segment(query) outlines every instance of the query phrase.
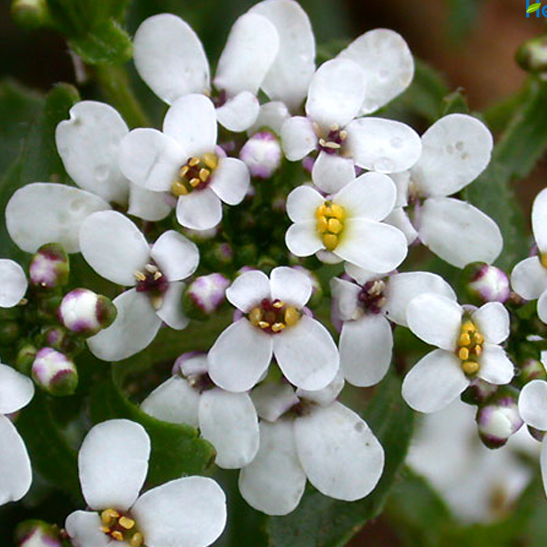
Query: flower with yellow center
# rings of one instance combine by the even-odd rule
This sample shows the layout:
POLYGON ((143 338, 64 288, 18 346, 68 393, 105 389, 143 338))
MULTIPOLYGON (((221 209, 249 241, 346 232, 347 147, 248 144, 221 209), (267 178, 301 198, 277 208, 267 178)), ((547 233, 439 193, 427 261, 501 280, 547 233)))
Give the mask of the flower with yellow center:
POLYGON ((500 302, 490 302, 473 311, 463 308, 454 300, 437 294, 425 293, 413 298, 407 307, 406 316, 409 327, 413 333, 424 341, 439 348, 424 356, 408 373, 404 379, 402 389, 403 397, 410 406, 416 410, 427 413, 442 409, 459 396, 475 377, 497 385, 509 383, 514 375, 513 365, 500 345, 509 336, 509 314, 500 302))

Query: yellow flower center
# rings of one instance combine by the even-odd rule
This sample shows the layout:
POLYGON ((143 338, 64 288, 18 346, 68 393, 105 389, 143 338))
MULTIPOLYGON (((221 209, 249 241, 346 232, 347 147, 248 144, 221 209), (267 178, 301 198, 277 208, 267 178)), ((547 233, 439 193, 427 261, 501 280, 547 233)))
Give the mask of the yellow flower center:
POLYGON ((136 523, 130 516, 123 514, 114 509, 106 509, 100 515, 102 524, 101 531, 113 539, 120 542, 124 541, 132 547, 142 547, 144 544, 143 534, 136 530, 136 523))
POLYGON ((186 195, 197 189, 201 189, 205 187, 210 180, 211 175, 218 165, 218 156, 212 153, 205 153, 202 158, 194 157, 190 158, 185 165, 181 167, 171 189, 172 194, 178 197, 186 195))
POLYGON ((478 330, 475 324, 470 320, 465 320, 462 325, 456 351, 461 363, 461 367, 465 374, 469 376, 476 374, 480 368, 480 364, 478 360, 483 350, 484 336, 478 330))
POLYGON ((249 312, 248 317, 252 325, 262 330, 271 334, 276 334, 282 331, 286 328, 296 325, 301 317, 301 312, 294 307, 290 306, 279 300, 275 300, 272 302, 268 299, 264 299, 261 303, 249 312))
POLYGON ((333 251, 338 245, 344 229, 344 220, 346 215, 343 206, 327 201, 316 209, 317 228, 323 244, 328 251, 333 251))
POLYGON ((543 267, 547 269, 547 253, 542 253, 539 255, 540 261, 543 267))

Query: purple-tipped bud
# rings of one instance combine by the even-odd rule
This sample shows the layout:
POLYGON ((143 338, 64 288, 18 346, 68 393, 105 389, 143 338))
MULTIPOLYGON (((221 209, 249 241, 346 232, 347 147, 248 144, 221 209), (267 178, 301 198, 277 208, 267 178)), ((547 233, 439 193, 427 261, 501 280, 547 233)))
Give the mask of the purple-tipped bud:
POLYGON ((519 414, 517 402, 511 397, 507 396, 499 399, 494 403, 480 408, 476 417, 480 438, 485 445, 490 448, 498 448, 505 445, 510 436, 517 432, 524 423, 519 414))
POLYGON ((219 273, 211 273, 213 274, 198 277, 186 288, 183 298, 183 306, 186 313, 191 319, 204 320, 216 313, 225 301, 225 292, 231 283, 225 276, 219 273))
POLYGON ((477 379, 472 380, 468 388, 462 393, 462 400, 466 403, 472 405, 481 405, 486 403, 498 390, 498 386, 477 378, 477 379))
POLYGON ((31 284, 35 286, 49 289, 65 285, 68 281, 70 268, 68 256, 60 244, 45 244, 33 255, 29 267, 29 273, 31 284))
POLYGON ((14 536, 15 542, 18 547, 62 547, 62 542, 59 530, 56 526, 53 526, 43 521, 37 520, 30 520, 20 523, 16 528, 14 536))
POLYGON ((282 152, 280 143, 278 139, 272 132, 266 131, 259 131, 248 140, 241 149, 239 156, 242 161, 246 164, 252 177, 267 179, 271 177, 279 169, 282 158, 282 152))
POLYGON ((467 292, 471 299, 477 303, 496 302, 504 303, 509 299, 510 293, 510 284, 508 275, 502 270, 494 266, 483 263, 475 263, 466 268, 464 275, 468 280, 466 287, 467 292))
POLYGON ((39 350, 33 363, 32 368, 32 377, 39 386, 47 392, 53 395, 60 396, 67 396, 73 394, 78 384, 78 375, 77 370, 73 362, 65 355, 51 348, 46 347, 39 350))
POLYGON ((524 384, 536 379, 547 380, 547 373, 544 366, 542 362, 536 359, 530 358, 523 363, 519 366, 520 370, 519 380, 524 384))
POLYGON ((117 311, 113 303, 106 297, 95 293, 87 289, 78 288, 73 290, 64 296, 58 311, 59 318, 62 324, 68 329, 73 332, 87 337, 95 334, 112 324, 116 316, 117 311))

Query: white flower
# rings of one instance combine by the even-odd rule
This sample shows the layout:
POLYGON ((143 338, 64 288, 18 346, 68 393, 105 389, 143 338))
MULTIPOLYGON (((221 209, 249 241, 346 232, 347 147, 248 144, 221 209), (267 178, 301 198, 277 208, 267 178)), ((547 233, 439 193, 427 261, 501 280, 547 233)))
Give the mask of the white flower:
POLYGON ((10 420, 6 415, 15 413, 28 404, 34 395, 34 386, 31 380, 8 366, 0 363, 0 505, 21 499, 29 490, 32 480, 31 463, 23 440, 10 420))
POLYGON ((175 101, 166 114, 163 124, 163 132, 153 129, 137 129, 131 132, 122 140, 120 152, 120 166, 122 171, 132 182, 153 192, 170 193, 178 199, 176 213, 178 222, 185 227, 198 230, 204 230, 215 227, 222 219, 222 202, 235 206, 242 201, 249 187, 250 177, 247 167, 241 160, 222 156, 222 151, 217 148, 217 121, 213 103, 203 95, 189 94, 175 101))
POLYGON ((0 308, 10 308, 16 306, 22 300, 26 293, 28 285, 26 276, 21 266, 13 260, 5 259, 0 259, 0 308))
POLYGON ((271 271, 270 279, 261 271, 249 271, 240 275, 226 292, 227 299, 245 315, 230 326, 219 336, 209 353, 209 375, 218 386, 229 391, 239 392, 251 389, 268 369, 273 355, 286 378, 293 384, 304 389, 315 390, 323 388, 332 381, 339 367, 338 351, 332 337, 323 325, 306 314, 303 309, 312 294, 312 283, 305 274, 287 267, 277 267, 271 271))
POLYGON ((435 122, 422 136, 422 153, 417 163, 408 171, 394 175, 399 191, 397 207, 387 221, 405 231, 409 244, 417 238, 433 252, 450 264, 462 268, 472 262, 480 261, 490 264, 497 258, 502 249, 503 241, 499 228, 492 219, 470 204, 460 200, 448 197, 460 191, 478 177, 489 163, 493 146, 493 138, 487 127, 477 119, 463 114, 450 114, 435 122), (415 206, 413 220, 411 224, 401 207, 415 206))
MULTIPOLYGON (((375 173, 367 173, 355 179, 353 168, 346 175, 342 189, 333 195, 324 198, 317 190, 305 185, 294 189, 287 198, 287 214, 294 223, 286 233, 286 244, 292 254, 302 257, 318 253, 321 260, 331 262, 338 262, 345 260, 364 269, 380 273, 387 273, 401 264, 407 253, 407 244, 403 233, 392 226, 381 222, 393 209, 396 197, 396 188, 392 180, 386 175, 375 173)), ((342 173, 336 173, 332 178, 339 181, 342 173)))
POLYGON ((517 264, 514 268, 511 274, 511 283, 514 291, 523 298, 529 300, 538 299, 537 306, 538 317, 547 324, 547 189, 543 189, 535 198, 532 210, 532 228, 534 236, 538 249, 538 256, 533 256, 525 259, 517 264))
POLYGON ((251 462, 256 455, 259 445, 259 437, 258 420, 254 405, 248 393, 234 393, 222 390, 214 385, 208 376, 207 354, 202 353, 182 354, 174 365, 178 373, 155 389, 142 403, 142 409, 148 414, 165 421, 178 424, 185 423, 199 428, 202 436, 213 444, 217 453, 215 463, 220 467, 230 469, 240 468, 251 462))
POLYGON ((498 302, 488 303, 470 313, 453 300, 440 295, 427 293, 415 297, 407 306, 407 323, 413 333, 427 343, 439 348, 426 355, 407 374, 403 382, 402 390, 403 398, 413 409, 427 413, 434 412, 443 408, 455 399, 468 387, 472 378, 477 377, 496 385, 509 383, 514 375, 513 365, 500 345, 509 336, 509 314, 502 304, 498 302))
POLYGON ((140 424, 127 420, 108 420, 93 427, 86 436, 79 451, 78 463, 80 480, 83 496, 90 510, 73 512, 66 520, 65 527, 74 547, 127 547, 206 547, 215 541, 223 531, 226 521, 226 504, 224 492, 212 479, 194 476, 174 480, 139 495, 147 475, 150 452, 150 440, 145 430, 140 424))
POLYGON ((330 282, 334 314, 343 322, 339 341, 340 357, 340 366, 346 380, 354 385, 365 387, 375 385, 385 376, 391 362, 393 343, 393 333, 390 321, 398 325, 407 326, 406 317, 406 308, 412 299, 422 293, 436 293, 456 301, 456 295, 452 289, 440 276, 426 272, 409 272, 392 274, 385 278, 347 264, 346 271, 357 283, 334 277, 330 282))
POLYGON ((185 285, 182 281, 188 277, 196 270, 199 260, 199 253, 196 245, 174 230, 163 233, 151 247, 135 224, 122 214, 114 211, 104 211, 92 215, 85 220, 80 229, 80 245, 84 258, 96 272, 118 285, 135 287, 121 294, 112 301, 118 312, 113 324, 87 340, 90 348, 98 358, 109 361, 117 361, 130 356, 147 347, 156 335, 163 321, 174 329, 182 329, 189 323, 182 310, 181 298, 185 285))
POLYGON ((312 392, 296 390, 285 384, 264 384, 253 391, 252 396, 262 421, 260 425, 260 448, 254 461, 241 470, 239 480, 240 493, 252 507, 271 515, 286 515, 296 508, 304 492, 306 478, 324 495, 343 500, 352 501, 363 498, 373 490, 382 474, 384 463, 384 450, 367 424, 355 413, 335 400, 344 385, 340 376, 325 389, 312 392), (296 413, 283 416, 292 406, 298 409, 296 413))

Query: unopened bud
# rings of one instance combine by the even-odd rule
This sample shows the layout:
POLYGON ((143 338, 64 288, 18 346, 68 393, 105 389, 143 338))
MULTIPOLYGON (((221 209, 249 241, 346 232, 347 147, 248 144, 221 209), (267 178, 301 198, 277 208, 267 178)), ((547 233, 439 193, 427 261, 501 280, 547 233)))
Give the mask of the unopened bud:
POLYGON ((116 306, 106 297, 95 293, 87 289, 78 288, 73 290, 64 296, 58 311, 59 318, 62 324, 68 329, 73 332, 87 337, 95 334, 112 324, 117 314, 116 306))
POLYGON ((518 379, 524 384, 536 379, 547 380, 547 373, 544 366, 542 362, 536 359, 529 358, 525 361, 519 366, 520 372, 518 379))
POLYGON ((498 385, 491 384, 481 379, 476 378, 472 380, 468 388, 463 393, 461 397, 462 401, 471 405, 481 405, 485 403, 494 396, 498 389, 498 385))
POLYGON ((224 268, 232 263, 234 258, 234 251, 230 244, 217 242, 212 244, 204 253, 203 259, 213 270, 219 270, 224 268))
POLYGON ((474 263, 464 270, 464 278, 468 280, 466 290, 471 300, 478 304, 489 302, 499 302, 504 303, 509 299, 510 293, 510 284, 508 275, 502 270, 494 266, 483 263, 474 263))
POLYGON ((67 396, 73 394, 78 384, 78 375, 77 370, 73 362, 65 355, 51 348, 46 347, 39 350, 33 363, 32 368, 32 377, 39 386, 47 392, 53 395, 60 396, 67 396))
POLYGON ((20 336, 21 330, 18 321, 2 321, 0 324, 0 345, 10 345, 16 342, 20 336))
POLYGON ((49 289, 65 285, 68 281, 70 268, 68 256, 63 247, 54 243, 44 245, 33 255, 29 267, 29 273, 31 284, 35 286, 49 289))
POLYGON ((198 277, 186 288, 183 298, 183 304, 184 310, 188 317, 199 320, 204 320, 217 312, 225 301, 225 292, 231 282, 223 275, 219 273, 213 273, 208 275, 198 277))
POLYGON ((516 55, 516 60, 520 67, 525 71, 540 74, 544 74, 547 70, 547 37, 543 36, 528 40, 518 48, 516 55))
POLYGON ((22 26, 28 28, 35 28, 49 24, 50 20, 49 13, 46 0, 14 0, 11 7, 13 19, 22 26))
POLYGON ((259 131, 248 140, 241 149, 239 156, 242 161, 246 164, 252 177, 267 179, 271 177, 280 166, 282 158, 281 146, 277 137, 271 131, 259 131))
POLYGON ((22 346, 19 350, 16 359, 16 367, 22 374, 29 375, 31 374, 32 366, 37 354, 37 349, 32 344, 28 343, 22 346))
POLYGON ((517 432, 524 423, 519 414, 517 402, 511 397, 507 396, 499 399, 494 403, 483 407, 479 409, 476 420, 478 425, 479 435, 484 444, 490 448, 498 448, 505 445, 510 436, 517 432))
POLYGON ((16 528, 14 536, 17 547, 62 547, 62 542, 59 530, 57 527, 40 520, 30 520, 20 523, 16 528))

